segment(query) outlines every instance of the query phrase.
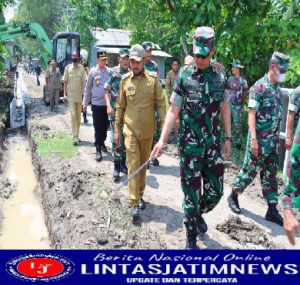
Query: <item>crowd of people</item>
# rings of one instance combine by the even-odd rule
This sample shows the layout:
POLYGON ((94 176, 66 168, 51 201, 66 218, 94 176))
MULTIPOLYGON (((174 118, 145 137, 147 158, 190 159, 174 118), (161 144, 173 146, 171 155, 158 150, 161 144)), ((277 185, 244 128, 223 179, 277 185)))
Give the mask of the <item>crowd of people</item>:
MULTIPOLYGON (((215 31, 210 27, 198 27, 195 31, 193 39, 193 56, 185 57, 184 66, 180 68, 180 62, 176 58, 172 62, 171 69, 166 77, 166 91, 170 106, 166 111, 166 103, 157 65, 152 59, 152 46, 150 42, 134 45, 129 49, 123 48, 119 50, 118 65, 112 68, 107 68, 107 53, 103 50, 97 51, 97 65, 89 71, 85 61, 82 65, 77 51, 72 53, 72 63, 66 67, 64 75, 64 100, 68 102, 71 115, 72 134, 74 146, 80 144, 79 133, 82 111, 86 122, 87 106, 91 104, 95 137, 96 159, 99 163, 102 159, 102 153, 108 152, 105 143, 109 126, 112 134, 112 150, 114 167, 113 176, 115 182, 119 182, 120 172, 132 178, 128 182, 130 214, 135 222, 140 218, 141 212, 147 205, 143 197, 145 191, 147 167, 141 168, 149 159, 155 167, 159 165, 158 158, 162 155, 170 133, 177 123, 178 147, 180 166, 181 187, 184 195, 183 208, 185 216, 184 222, 187 234, 186 249, 197 249, 197 236, 205 233, 209 229, 203 214, 213 210, 223 196, 224 160, 230 159, 233 138, 231 130, 235 130, 235 147, 240 150, 243 144, 246 143, 245 159, 241 168, 232 185, 232 191, 227 199, 229 208, 236 214, 242 213, 238 198, 252 182, 256 175, 260 174, 263 196, 268 204, 265 219, 285 228, 286 232, 291 243, 295 243, 295 236, 299 229, 299 224, 293 213, 292 208, 300 208, 300 125, 296 128, 300 110, 300 91, 299 86, 290 97, 288 120, 285 143, 287 150, 291 149, 287 177, 283 195, 284 220, 278 211, 278 182, 277 177, 280 123, 282 119, 282 94, 279 84, 284 81, 286 73, 289 69, 289 56, 275 51, 268 62, 268 72, 249 89, 247 81, 240 73, 244 67, 238 59, 231 63, 232 76, 226 76, 224 67, 213 59, 215 51, 215 31), (247 143, 242 140, 242 118, 243 104, 248 101, 248 131, 247 143), (225 135, 224 143, 221 139, 221 118, 225 135), (131 177, 140 168, 140 173, 131 177)), ((62 86, 54 60, 46 74, 46 85, 52 96, 50 103, 51 109, 56 110, 58 105, 57 92, 62 86)))

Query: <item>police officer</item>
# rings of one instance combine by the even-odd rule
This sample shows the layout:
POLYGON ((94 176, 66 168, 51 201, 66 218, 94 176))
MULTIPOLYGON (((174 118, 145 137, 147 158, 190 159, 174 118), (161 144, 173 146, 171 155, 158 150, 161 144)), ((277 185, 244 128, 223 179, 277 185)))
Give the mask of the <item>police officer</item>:
POLYGON ((119 88, 122 76, 126 75, 129 71, 129 50, 126 48, 124 48, 119 50, 119 65, 112 68, 109 72, 108 78, 106 82, 104 87, 105 91, 105 97, 106 101, 108 118, 110 122, 112 135, 112 148, 114 163, 114 168, 113 177, 115 182, 119 181, 120 171, 127 175, 128 170, 126 164, 126 155, 123 137, 121 133, 120 144, 119 148, 114 142, 114 127, 116 107, 116 101, 118 97, 119 93, 119 88))
POLYGON ((198 27, 195 32, 193 40, 194 66, 184 66, 180 71, 176 81, 170 101, 171 105, 166 117, 165 124, 159 141, 154 148, 152 154, 159 157, 162 153, 164 146, 167 142, 169 134, 176 120, 180 115, 179 146, 181 185, 184 195, 183 208, 185 215, 184 223, 187 231, 187 240, 186 249, 197 249, 196 239, 198 233, 204 234, 207 230, 207 225, 201 215, 210 211, 217 205, 223 194, 223 182, 224 168, 221 150, 220 115, 221 113, 226 136, 225 141, 225 159, 230 158, 231 146, 231 126, 229 97, 224 98, 225 82, 224 68, 218 63, 211 60, 215 51, 214 45, 215 37, 214 30, 210 27, 198 27), (203 180, 203 190, 200 189, 203 180))
POLYGON ((54 112, 52 111, 58 112, 59 97, 59 92, 62 86, 60 76, 61 76, 59 68, 57 68, 55 59, 52 59, 50 63, 51 67, 47 69, 45 77, 46 81, 46 88, 50 95, 50 108, 52 112, 54 112))
POLYGON ((172 93, 173 88, 176 78, 178 74, 179 67, 179 63, 178 59, 173 59, 171 67, 171 70, 167 73, 166 80, 166 88, 168 96, 168 98, 170 98, 172 93))
POLYGON ((107 149, 105 145, 105 141, 107 136, 108 122, 108 117, 107 115, 104 85, 108 77, 108 69, 106 66, 107 59, 107 55, 106 51, 100 50, 97 53, 97 65, 90 71, 84 93, 83 104, 83 112, 87 111, 87 107, 90 100, 91 100, 92 109, 93 117, 93 122, 95 134, 96 159, 99 163, 102 159, 102 151, 107 153, 107 149))
MULTIPOLYGON (((165 102, 162 91, 162 87, 157 75, 144 69, 144 59, 145 49, 140 45, 133 45, 130 50, 130 67, 132 71, 123 76, 120 86, 120 92, 117 100, 115 130, 115 143, 120 146, 120 140, 122 129, 124 137, 126 150, 126 157, 128 169, 128 175, 130 175, 149 159, 150 155, 153 138, 156 130, 155 111, 156 106, 162 125, 164 121, 166 109, 165 102)), ((142 171, 128 182, 131 211, 131 215, 134 221, 139 218, 139 210, 145 209, 146 205, 143 196, 145 188, 145 181, 146 171, 145 167, 142 171)))
POLYGON ((76 145, 80 142, 79 136, 80 122, 82 106, 82 96, 86 82, 86 74, 83 67, 79 62, 79 56, 77 51, 73 51, 71 56, 72 58, 72 64, 70 64, 65 68, 64 79, 64 101, 68 100, 71 116, 71 120, 73 140, 73 144, 76 145))
POLYGON ((246 153, 242 168, 235 179, 232 188, 232 192, 228 198, 228 204, 232 211, 238 214, 241 213, 238 197, 253 180, 259 170, 262 186, 263 197, 268 201, 268 208, 265 219, 281 226, 283 225, 283 220, 276 207, 278 200, 277 194, 278 190, 278 183, 277 179, 279 138, 280 124, 282 117, 282 105, 281 100, 282 94, 278 83, 283 82, 285 78, 285 74, 289 67, 289 58, 285 55, 278 52, 274 52, 270 60, 268 73, 254 84, 250 90, 248 119, 249 129, 246 153))
POLYGON ((299 220, 294 216, 293 209, 296 209, 299 213, 300 209, 300 155, 300 122, 298 119, 298 122, 294 137, 294 141, 291 153, 291 157, 288 161, 288 165, 286 175, 285 185, 282 197, 284 217, 284 228, 289 241, 293 245, 295 245, 295 235, 300 232, 299 220))
POLYGON ((226 92, 228 92, 231 99, 231 109, 232 121, 233 129, 235 129, 236 136, 235 140, 237 149, 240 149, 242 145, 242 115, 243 103, 245 100, 247 95, 247 91, 248 87, 246 79, 240 76, 240 69, 245 68, 241 64, 239 60, 234 60, 231 64, 233 76, 230 76, 227 82, 226 92))
MULTIPOLYGON (((156 62, 152 60, 152 43, 150 42, 146 42, 142 43, 142 47, 143 47, 145 51, 144 60, 144 66, 146 70, 158 75, 159 71, 158 72, 158 67, 156 62)), ((159 116, 157 111, 155 111, 155 115, 157 123, 157 127, 155 135, 153 139, 153 145, 156 144, 159 139, 161 132, 161 123, 159 119, 159 116)), ((152 162, 154 166, 159 166, 159 162, 157 158, 155 158, 152 162)))

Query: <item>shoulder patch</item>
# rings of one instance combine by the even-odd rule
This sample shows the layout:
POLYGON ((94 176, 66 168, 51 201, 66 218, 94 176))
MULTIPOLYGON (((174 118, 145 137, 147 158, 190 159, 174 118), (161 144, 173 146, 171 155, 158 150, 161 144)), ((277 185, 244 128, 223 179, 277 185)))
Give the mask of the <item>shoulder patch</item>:
POLYGON ((219 63, 215 61, 212 61, 211 63, 211 67, 212 67, 214 72, 218 73, 222 73, 225 74, 225 69, 222 64, 219 63))
POLYGON ((158 76, 157 72, 152 71, 148 71, 148 73, 149 75, 154 77, 158 77, 158 76))

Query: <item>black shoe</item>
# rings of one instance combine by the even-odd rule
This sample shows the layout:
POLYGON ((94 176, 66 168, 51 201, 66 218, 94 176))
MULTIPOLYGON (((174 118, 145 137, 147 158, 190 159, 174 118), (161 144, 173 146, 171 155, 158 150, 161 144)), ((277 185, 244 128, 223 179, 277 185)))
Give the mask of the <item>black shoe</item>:
POLYGON ((187 250, 196 250, 200 248, 197 245, 197 232, 195 231, 187 231, 186 245, 185 248, 187 250))
POLYGON ((130 214, 133 219, 133 222, 137 221, 137 219, 138 221, 140 217, 139 210, 138 206, 134 206, 132 209, 131 207, 130 214))
POLYGON ((156 157, 153 161, 153 166, 159 166, 159 162, 157 158, 156 157))
POLYGON ((84 118, 84 124, 87 124, 89 122, 87 118, 85 116, 84 118))
POLYGON ((141 198, 139 202, 138 207, 140 210, 145 210, 146 208, 146 202, 141 198))
POLYGON ((96 161, 98 162, 102 161, 102 155, 101 151, 97 151, 96 156, 96 161))
POLYGON ((266 220, 277 224, 280 226, 283 226, 283 219, 281 215, 279 213, 276 207, 276 204, 268 204, 268 206, 269 206, 266 214, 265 217, 266 220))
POLYGON ((115 183, 118 183, 120 178, 120 163, 115 161, 114 163, 114 167, 113 178, 115 183))
POLYGON ((107 148, 104 143, 101 147, 101 150, 106 153, 108 152, 107 148))
POLYGON ((208 229, 208 227, 205 221, 202 216, 203 215, 199 215, 197 219, 197 228, 199 232, 200 235, 202 235, 206 233, 208 229))
POLYGON ((126 175, 128 175, 128 169, 126 165, 126 161, 124 160, 121 161, 120 172, 121 172, 126 175))
POLYGON ((240 214, 241 212, 240 205, 239 207, 238 195, 236 193, 232 192, 228 197, 227 199, 228 203, 228 205, 233 212, 237 214, 240 214))

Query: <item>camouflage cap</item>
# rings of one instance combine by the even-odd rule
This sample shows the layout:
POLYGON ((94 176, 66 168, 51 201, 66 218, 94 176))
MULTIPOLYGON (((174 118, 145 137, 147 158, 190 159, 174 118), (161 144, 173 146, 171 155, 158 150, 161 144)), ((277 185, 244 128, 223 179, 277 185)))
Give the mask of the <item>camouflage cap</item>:
POLYGON ((129 56, 130 52, 129 49, 125 48, 123 48, 119 50, 119 55, 120 57, 124 57, 129 56))
POLYGON ((150 42, 144 42, 143 41, 142 46, 146 52, 147 51, 152 50, 152 43, 150 42))
POLYGON ((290 60, 289 56, 286 55, 282 53, 278 52, 274 52, 270 60, 270 64, 272 64, 272 63, 279 67, 282 71, 288 71, 289 69, 289 60, 290 60))
POLYGON ((213 28, 204 26, 205 27, 198 27, 195 31, 195 33, 193 39, 193 54, 199 54, 203 56, 208 56, 210 52, 214 46, 215 34, 213 28))
POLYGON ((232 60, 234 61, 230 64, 232 68, 240 68, 240 69, 244 68, 244 66, 240 64, 242 63, 238 60, 232 60))
POLYGON ((135 45, 133 45, 130 50, 129 58, 132 59, 136 60, 137 61, 141 61, 143 59, 145 52, 145 50, 141 45, 137 44, 135 45))

